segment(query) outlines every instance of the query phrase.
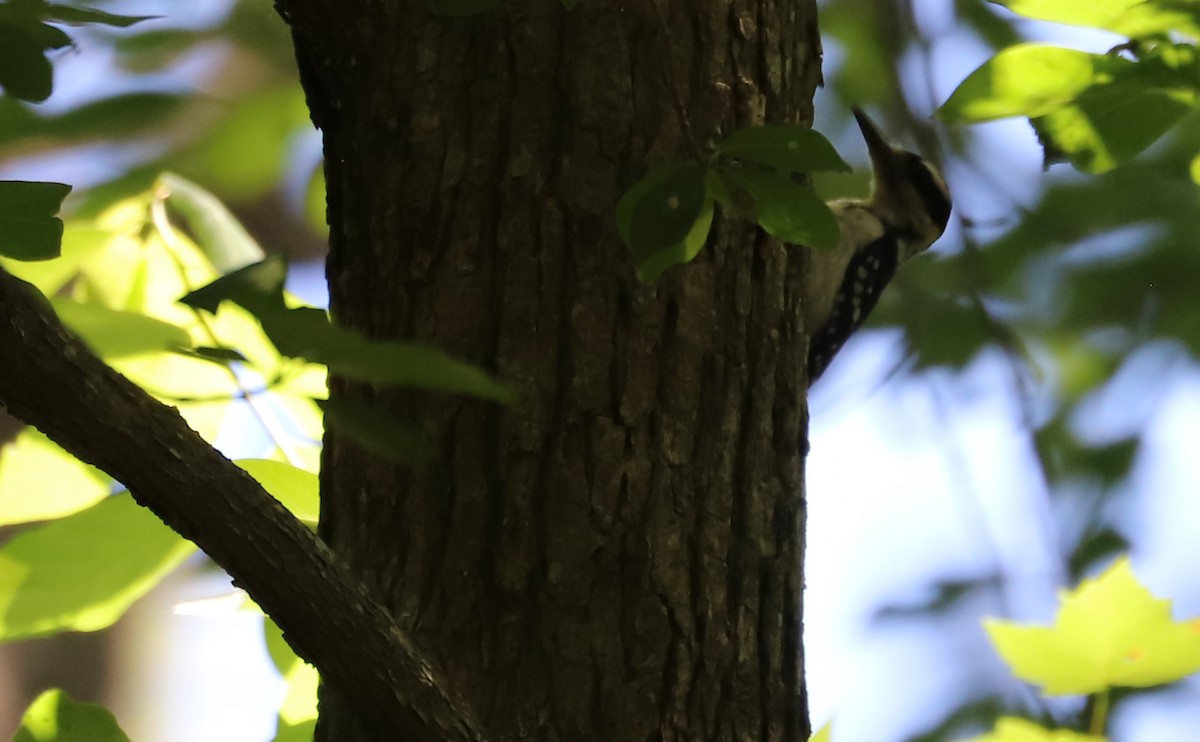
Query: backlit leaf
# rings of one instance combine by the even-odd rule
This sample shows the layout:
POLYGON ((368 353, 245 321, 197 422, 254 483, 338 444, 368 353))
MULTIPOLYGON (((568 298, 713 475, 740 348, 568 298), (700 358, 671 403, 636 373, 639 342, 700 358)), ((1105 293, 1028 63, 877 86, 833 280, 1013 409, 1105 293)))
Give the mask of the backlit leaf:
POLYGON ((60 688, 44 691, 27 709, 22 717, 21 724, 13 738, 13 742, 129 742, 128 738, 121 729, 112 713, 101 705, 74 702, 60 688))
POLYGON ((94 631, 110 626, 136 601, 197 550, 195 546, 167 527, 151 512, 137 505, 128 493, 109 497, 84 511, 18 533, 0 549, 0 640, 6 641, 48 634, 63 630, 94 631))
POLYGON ((1200 670, 1200 620, 1177 622, 1172 618, 1170 601, 1156 598, 1136 580, 1127 558, 1119 560, 1098 578, 1086 580, 1076 589, 1063 595, 1053 627, 1020 626, 1008 621, 990 620, 984 624, 998 652, 1019 678, 1041 686, 1048 695, 1097 693, 1113 687, 1146 687, 1174 682, 1200 670))

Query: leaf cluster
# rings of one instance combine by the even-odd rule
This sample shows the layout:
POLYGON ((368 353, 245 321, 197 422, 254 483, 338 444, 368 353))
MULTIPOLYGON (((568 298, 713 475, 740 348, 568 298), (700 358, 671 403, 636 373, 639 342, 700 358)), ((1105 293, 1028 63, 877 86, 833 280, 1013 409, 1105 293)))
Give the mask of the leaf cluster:
POLYGON ((968 76, 939 110, 938 115, 947 123, 971 123, 1016 116, 1028 117, 1045 147, 1047 163, 1065 159, 1082 172, 1104 173, 1145 150, 1200 103, 1200 60, 1195 42, 1200 41, 1200 12, 1194 4, 1160 0, 1121 0, 1095 4, 1076 0, 993 0, 997 4, 1028 18, 1106 30, 1128 37, 1128 41, 1101 55, 1046 44, 1026 43, 1007 47, 968 76))
POLYGON ((830 208, 800 179, 809 173, 823 171, 845 171, 850 169, 823 135, 808 128, 793 126, 762 126, 739 130, 716 145, 705 162, 683 161, 655 167, 625 192, 615 208, 618 232, 632 253, 640 279, 651 282, 668 267, 691 261, 706 244, 713 221, 715 203, 730 213, 749 219, 781 242, 831 250, 838 242, 838 224, 830 208))

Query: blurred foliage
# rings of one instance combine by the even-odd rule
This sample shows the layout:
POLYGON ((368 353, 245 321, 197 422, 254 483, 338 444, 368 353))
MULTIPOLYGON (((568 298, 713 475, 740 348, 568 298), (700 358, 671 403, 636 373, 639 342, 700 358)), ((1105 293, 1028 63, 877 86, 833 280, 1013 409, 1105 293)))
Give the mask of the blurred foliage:
POLYGON ((1085 580, 1075 589, 1062 595, 1053 627, 1021 626, 1010 621, 990 620, 985 626, 1001 657, 1020 679, 1041 686, 1045 695, 1087 695, 1103 693, 1114 687, 1148 687, 1168 684, 1200 671, 1200 619, 1174 621, 1169 600, 1155 598, 1136 578, 1127 558, 1121 558, 1096 578, 1085 580))
MULTIPOLYGON (((130 28, 79 27, 71 29, 71 45, 47 52, 66 82, 44 106, 32 106, 12 96, 0 97, 0 163, 6 171, 20 172, 23 163, 49 161, 52 168, 59 153, 69 152, 73 165, 62 164, 63 180, 87 189, 67 203, 71 213, 93 216, 116 200, 146 189, 162 171, 176 172, 213 192, 256 231, 269 251, 311 258, 323 251, 324 215, 309 208, 312 188, 321 190, 318 135, 312 128, 296 74, 290 37, 269 3, 229 2, 223 12, 213 12, 223 4, 208 4, 188 10, 160 1, 163 12, 130 28), (102 71, 86 90, 70 84, 71 74, 99 66, 102 71), (82 183, 77 174, 81 161, 93 164, 84 170, 102 173, 82 183)), ((112 2, 97 2, 98 13, 112 2)))
POLYGON ((1200 103, 1197 83, 1200 61, 1194 41, 1200 40, 1200 9, 1170 0, 1120 0, 1104 3, 1081 3, 1076 0, 992 0, 1026 17, 1111 31, 1127 38, 1102 55, 1046 44, 1016 44, 1003 49, 968 76, 938 110, 939 117, 948 122, 961 124, 1018 116, 1028 117, 1045 149, 1045 163, 1068 160, 1079 170, 1093 173, 1106 172, 1144 151, 1200 103), (1175 39, 1187 37, 1194 43, 1179 43, 1175 39))
POLYGON ((28 708, 23 716, 21 725, 13 737, 13 742, 131 742, 120 728, 112 713, 99 705, 73 702, 62 690, 48 690, 40 695, 28 708))
MULTIPOLYGON (((1030 487, 1045 491, 1046 509, 1028 513, 1028 541, 1061 553, 1063 576, 1075 582, 1118 553, 1139 545, 1120 507, 1142 449, 1144 431, 1136 427, 1115 431, 1096 426, 1094 411, 1120 405, 1132 388, 1139 395, 1134 409, 1151 411, 1176 374, 1144 379, 1137 373, 1185 370, 1200 350, 1200 307, 1194 287, 1200 271, 1200 196, 1192 176, 1200 135, 1196 114, 1172 115, 1173 128, 1154 145, 1131 157, 1166 129, 1131 144, 1108 171, 1085 179, 1054 167, 1037 183, 1013 175, 1023 161, 1007 157, 995 131, 937 125, 929 116, 976 63, 962 62, 964 45, 984 59, 1023 41, 1032 24, 985 0, 955 0, 952 9, 913 1, 827 0, 821 12, 823 38, 837 67, 826 67, 826 105, 845 112, 854 104, 885 112, 888 134, 943 163, 955 196, 954 226, 926 257, 901 271, 867 326, 903 329, 905 354, 897 368, 934 386, 954 385, 982 365, 1000 369, 1018 406, 1012 416, 1027 429, 1028 447, 1040 469, 1030 487), (1046 513, 1056 520, 1049 534, 1038 532, 1046 513)), ((932 597, 923 602, 895 601, 876 609, 876 617, 908 622, 943 622, 952 616, 969 621, 987 603, 1005 613, 1012 609, 1003 573, 984 570, 975 578, 958 574, 933 577, 932 597), (973 600, 982 591, 994 597, 991 601, 973 600)), ((1008 2, 1016 10, 1070 8, 1074 13, 1104 13, 1108 27, 1124 32, 1167 7, 1197 17, 1189 4, 1128 2, 1008 2)), ((1014 687, 991 683, 985 688, 963 688, 960 700, 942 699, 946 721, 918 738, 923 741, 953 739, 956 715, 1002 688, 1005 708, 1040 708, 1014 687)), ((1134 64, 1127 49, 1117 49, 1109 66, 1134 64)), ((1132 105, 1127 111, 1135 118, 1144 110, 1132 105)), ((1156 53, 1187 53, 1163 46, 1156 53)))

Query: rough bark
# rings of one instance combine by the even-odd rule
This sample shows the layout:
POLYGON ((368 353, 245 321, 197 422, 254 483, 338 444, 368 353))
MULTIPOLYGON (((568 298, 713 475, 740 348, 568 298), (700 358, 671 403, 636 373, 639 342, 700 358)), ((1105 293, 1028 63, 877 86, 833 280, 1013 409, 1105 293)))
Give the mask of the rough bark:
MULTIPOLYGON (((740 223, 719 219, 709 246, 693 264, 670 270, 653 287, 638 283, 611 216, 618 196, 652 164, 687 157, 713 138, 754 122, 807 122, 820 67, 814 3, 794 0, 583 0, 569 13, 555 0, 511 0, 496 11, 469 18, 435 17, 418 2, 277 0, 291 26, 314 121, 324 130, 331 239, 328 273, 334 319, 373 337, 427 340, 491 369, 520 392, 520 402, 506 409, 463 399, 370 388, 334 379, 331 394, 365 397, 420 425, 435 453, 410 467, 378 460, 330 430, 323 460, 321 534, 385 599, 399 622, 434 659, 495 739, 599 740, 710 739, 804 740, 807 732, 800 638, 803 540, 802 441, 805 430, 804 331, 800 319, 802 257, 740 223)), ((373 739, 338 695, 325 689, 319 739, 373 739)))

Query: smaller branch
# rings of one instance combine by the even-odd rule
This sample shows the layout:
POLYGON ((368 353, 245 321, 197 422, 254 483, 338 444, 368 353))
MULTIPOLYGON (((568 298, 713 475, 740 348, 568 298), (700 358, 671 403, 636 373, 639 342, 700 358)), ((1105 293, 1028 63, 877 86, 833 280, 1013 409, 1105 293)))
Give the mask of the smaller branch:
POLYGON ((231 463, 188 427, 176 409, 163 405, 94 356, 82 342, 64 329, 46 299, 33 287, 0 269, 0 402, 11 414, 34 426, 78 459, 93 464, 127 486, 134 498, 219 563, 276 622, 297 654, 317 667, 325 681, 355 703, 376 728, 380 739, 475 742, 484 739, 462 700, 449 696, 431 663, 396 625, 387 611, 334 553, 246 473, 231 463))

